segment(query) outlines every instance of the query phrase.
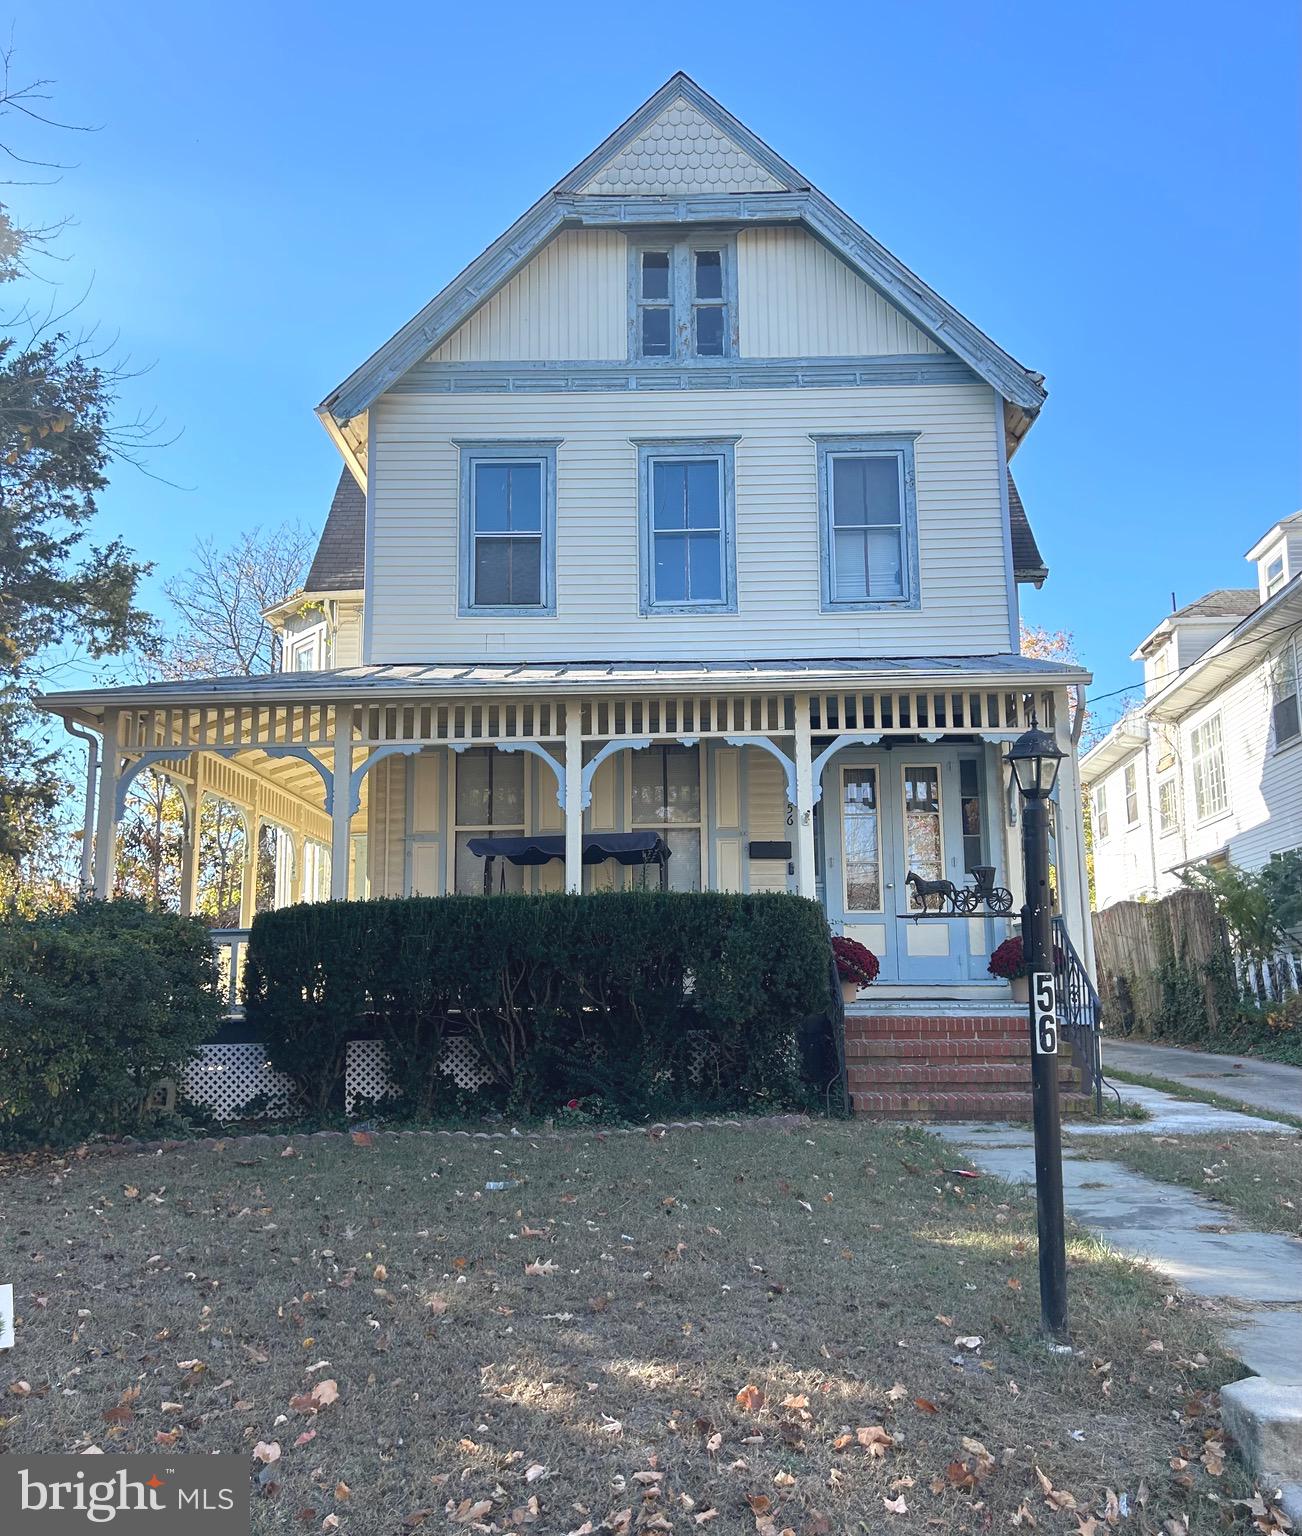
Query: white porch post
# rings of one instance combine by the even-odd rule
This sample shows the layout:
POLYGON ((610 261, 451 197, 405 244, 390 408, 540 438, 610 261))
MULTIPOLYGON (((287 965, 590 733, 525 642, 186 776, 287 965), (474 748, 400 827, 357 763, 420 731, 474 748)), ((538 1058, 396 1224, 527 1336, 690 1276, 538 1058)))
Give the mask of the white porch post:
MULTIPOLYGON (((193 917, 197 903, 197 885, 198 881, 200 836, 199 819, 202 800, 202 793, 197 782, 187 794, 182 791, 186 807, 185 835, 182 847, 179 896, 180 914, 193 917)), ((196 781, 199 774, 196 768, 196 781)))
POLYGON ((245 856, 241 872, 241 883, 238 927, 246 929, 251 927, 256 911, 257 871, 258 867, 259 813, 256 800, 253 805, 247 808, 245 856))
POLYGON ((352 769, 352 706, 340 703, 335 706, 333 769, 331 865, 331 900, 345 900, 349 893, 349 869, 351 814, 350 782, 352 769))
POLYGON ((798 894, 813 899, 816 895, 816 880, 813 811, 812 753, 809 698, 807 694, 796 694, 795 699, 795 736, 796 798, 795 817, 797 886, 798 894))
POLYGON ((109 711, 104 720, 102 757, 95 836, 94 893, 100 899, 112 899, 115 880, 117 822, 116 801, 121 764, 120 749, 120 711, 109 711))
POLYGON ((564 783, 565 799, 565 890, 570 893, 581 893, 583 888, 582 845, 583 814, 582 797, 582 741, 581 708, 579 700, 567 700, 566 708, 564 783))

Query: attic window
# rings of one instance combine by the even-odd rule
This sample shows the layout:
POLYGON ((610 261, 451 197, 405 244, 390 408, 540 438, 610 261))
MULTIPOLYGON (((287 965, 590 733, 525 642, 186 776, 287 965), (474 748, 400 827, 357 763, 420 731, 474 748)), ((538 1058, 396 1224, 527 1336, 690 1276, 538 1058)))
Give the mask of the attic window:
POLYGON ((1286 578, 1284 557, 1282 553, 1266 563, 1265 572, 1265 594, 1268 598, 1285 585, 1286 578))
POLYGON ((735 253, 732 243, 717 236, 631 247, 630 297, 630 358, 638 360, 682 363, 730 356, 734 350, 735 304, 735 253))

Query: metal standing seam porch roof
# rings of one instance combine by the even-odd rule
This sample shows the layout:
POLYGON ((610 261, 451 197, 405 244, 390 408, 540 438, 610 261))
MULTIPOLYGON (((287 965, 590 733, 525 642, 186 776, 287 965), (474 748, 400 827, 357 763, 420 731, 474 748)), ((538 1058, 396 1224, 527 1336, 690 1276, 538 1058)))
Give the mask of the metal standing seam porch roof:
POLYGON ((49 693, 37 702, 48 712, 86 717, 112 708, 200 706, 224 703, 318 702, 353 697, 359 700, 430 698, 493 694, 498 696, 685 691, 749 692, 762 689, 803 691, 987 685, 998 688, 1024 683, 1043 686, 1087 684, 1092 675, 1080 666, 1009 654, 987 656, 695 662, 678 661, 648 662, 601 661, 490 663, 479 662, 389 663, 311 672, 185 680, 49 693))

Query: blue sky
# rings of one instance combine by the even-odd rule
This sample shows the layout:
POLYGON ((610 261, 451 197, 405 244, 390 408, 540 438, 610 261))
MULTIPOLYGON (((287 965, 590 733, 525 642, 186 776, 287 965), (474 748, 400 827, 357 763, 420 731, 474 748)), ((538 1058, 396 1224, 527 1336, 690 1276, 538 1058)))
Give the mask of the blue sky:
POLYGON ((1170 604, 1249 579, 1242 551, 1299 500, 1297 29, 1293 0, 1254 0, 1250 25, 1226 25, 1226 8, 1199 0, 1069 6, 861 3, 801 10, 758 4, 627 6, 436 6, 70 3, 14 9, 15 75, 54 78, 57 112, 98 129, 66 140, 17 139, 73 163, 54 186, 10 189, 19 212, 74 215, 57 276, 133 360, 153 366, 127 393, 182 435, 153 460, 169 485, 124 468, 103 500, 103 532, 120 532, 168 575, 201 532, 322 518, 339 465, 312 406, 675 70, 682 67, 1022 362, 1047 374, 1050 401, 1015 464, 1019 482, 1053 575, 1024 605, 1030 621, 1071 629, 1102 693, 1135 677, 1127 653, 1170 604))

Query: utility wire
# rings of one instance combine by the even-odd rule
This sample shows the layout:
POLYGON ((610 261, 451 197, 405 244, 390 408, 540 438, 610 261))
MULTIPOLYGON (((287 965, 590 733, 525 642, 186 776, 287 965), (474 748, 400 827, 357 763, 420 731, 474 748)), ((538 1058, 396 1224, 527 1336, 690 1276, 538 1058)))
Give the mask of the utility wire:
MULTIPOLYGON (((1251 638, 1242 640, 1224 649, 1218 655, 1227 655, 1236 650, 1247 646, 1272 635, 1298 631, 1298 623, 1291 623, 1277 628, 1259 631, 1251 638)), ((1125 693, 1134 691, 1137 686, 1142 686, 1142 679, 1138 684, 1132 683, 1112 691, 1088 696, 1083 702, 1093 704, 1125 693)), ((1198 659, 1171 675, 1165 687, 1199 664, 1205 657, 1207 653, 1203 653, 1198 659)))

